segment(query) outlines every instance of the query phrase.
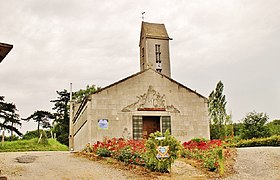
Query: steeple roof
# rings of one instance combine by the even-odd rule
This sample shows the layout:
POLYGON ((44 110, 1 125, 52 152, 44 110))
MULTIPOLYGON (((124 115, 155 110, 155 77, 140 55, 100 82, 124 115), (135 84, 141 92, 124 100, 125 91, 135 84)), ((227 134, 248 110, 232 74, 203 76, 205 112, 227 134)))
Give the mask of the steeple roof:
POLYGON ((151 23, 142 21, 141 34, 142 37, 150 38, 163 39, 170 39, 168 35, 164 24, 151 23))

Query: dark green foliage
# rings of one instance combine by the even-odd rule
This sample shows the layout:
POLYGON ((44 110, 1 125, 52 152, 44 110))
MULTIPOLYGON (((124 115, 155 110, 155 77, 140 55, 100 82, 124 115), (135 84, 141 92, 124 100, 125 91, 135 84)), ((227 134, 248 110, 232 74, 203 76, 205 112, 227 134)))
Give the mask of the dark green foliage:
POLYGON ((243 123, 233 123, 233 127, 234 135, 236 136, 240 136, 240 132, 243 125, 241 124, 243 123))
POLYGON ((247 114, 246 116, 242 121, 243 124, 241 129, 240 130, 240 134, 242 139, 249 139, 256 138, 267 137, 271 134, 269 134, 269 130, 265 125, 265 124, 268 120, 268 115, 267 115, 264 113, 258 113, 254 111, 247 114))
POLYGON ((135 164, 142 165, 139 160, 141 159, 141 154, 137 152, 133 152, 129 146, 126 147, 120 150, 112 156, 115 156, 113 157, 120 161, 125 162, 127 164, 131 163, 135 164))
POLYGON ((208 140, 205 138, 194 138, 190 140, 193 141, 194 141, 198 143, 202 142, 206 142, 208 140))
POLYGON ((222 82, 220 80, 217 85, 215 90, 213 90, 209 96, 208 107, 210 119, 210 133, 211 139, 224 139, 224 138, 226 135, 226 128, 225 124, 227 119, 226 108, 225 110, 226 105, 227 101, 226 103, 225 95, 223 95, 223 90, 224 86, 222 82))
POLYGON ((270 135, 280 135, 280 120, 273 120, 273 121, 266 124, 266 126, 269 130, 270 135))
POLYGON ((96 154, 102 157, 111 157, 111 151, 106 148, 98 148, 96 152, 96 154))
POLYGON ((179 155, 179 151, 182 147, 179 141, 178 141, 172 136, 170 134, 169 130, 167 130, 164 135, 165 139, 161 140, 157 140, 156 138, 158 137, 162 137, 163 135, 161 132, 157 132, 150 134, 149 138, 145 144, 146 148, 145 159, 145 163, 147 168, 153 171, 164 172, 170 172, 171 164, 177 159, 179 155), (155 149, 159 146, 169 146, 169 153, 168 151, 169 156, 168 158, 164 158, 158 159, 156 156, 159 152, 155 149))
POLYGON ((54 127, 53 129, 56 134, 56 137, 59 142, 68 146, 69 144, 69 138, 68 140, 69 132, 69 111, 70 93, 66 91, 65 89, 62 91, 57 91, 58 96, 56 100, 51 100, 51 102, 55 103, 53 108, 51 109, 56 110, 56 113, 54 113, 55 117, 54 123, 54 127))
MULTIPOLYGON (((43 131, 41 128, 39 131, 39 135, 37 130, 32 131, 28 131, 23 135, 22 139, 26 139, 27 140, 39 137, 41 133, 42 135, 43 131)), ((47 137, 51 138, 49 137, 51 137, 51 133, 50 130, 45 130, 44 132, 46 133, 47 137)))
POLYGON ((28 121, 32 120, 36 122, 37 122, 38 126, 37 124, 37 129, 38 135, 40 134, 39 129, 40 131, 40 127, 45 128, 49 128, 51 127, 50 122, 51 119, 55 119, 54 118, 53 114, 47 111, 39 110, 37 111, 36 111, 28 117, 26 118, 21 119, 27 121, 28 121))
POLYGON ((13 132, 15 132, 20 136, 23 134, 14 126, 16 125, 20 125, 21 127, 21 121, 20 123, 19 115, 17 112, 17 110, 15 104, 11 103, 8 103, 4 101, 4 96, 0 96, 0 129, 3 130, 9 130, 11 133, 11 137, 14 137, 13 132))
MULTIPOLYGON (((14 135, 12 136, 6 136, 4 137, 4 141, 14 141, 19 139, 19 137, 14 135)), ((0 135, 0 139, 2 139, 2 135, 0 135)))
POLYGON ((97 85, 92 84, 94 85, 88 86, 90 85, 87 85, 85 90, 81 89, 73 94, 73 100, 75 100, 77 102, 82 102, 83 99, 89 95, 102 88, 95 86, 97 85))

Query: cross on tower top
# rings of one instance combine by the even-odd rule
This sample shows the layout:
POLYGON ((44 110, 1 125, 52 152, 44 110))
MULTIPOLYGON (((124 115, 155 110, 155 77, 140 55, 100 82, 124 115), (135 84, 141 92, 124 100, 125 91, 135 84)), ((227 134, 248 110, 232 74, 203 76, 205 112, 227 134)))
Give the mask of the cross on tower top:
POLYGON ((144 16, 145 12, 141 12, 142 15, 141 18, 143 22, 145 17, 144 16))

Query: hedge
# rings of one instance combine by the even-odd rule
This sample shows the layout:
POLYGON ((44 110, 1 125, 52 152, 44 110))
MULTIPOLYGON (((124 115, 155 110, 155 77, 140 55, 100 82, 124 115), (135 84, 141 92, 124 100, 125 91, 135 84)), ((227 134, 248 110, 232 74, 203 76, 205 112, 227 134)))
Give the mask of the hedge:
POLYGON ((244 140, 240 140, 237 142, 232 144, 232 146, 237 147, 248 147, 265 146, 280 146, 280 135, 276 136, 272 136, 267 138, 260 138, 254 139, 256 138, 244 140))

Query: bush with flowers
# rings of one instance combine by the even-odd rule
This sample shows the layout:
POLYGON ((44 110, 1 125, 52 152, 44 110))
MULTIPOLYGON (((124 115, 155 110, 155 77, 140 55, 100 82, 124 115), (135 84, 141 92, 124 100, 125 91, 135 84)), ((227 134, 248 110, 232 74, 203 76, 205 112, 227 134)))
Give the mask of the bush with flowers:
POLYGON ((143 166, 153 171, 164 172, 169 172, 171 167, 171 163, 173 163, 175 159, 179 157, 179 153, 181 152, 181 156, 185 158, 197 160, 205 168, 210 171, 217 171, 221 174, 223 174, 224 168, 224 159, 231 156, 231 152, 225 147, 227 146, 224 141, 218 140, 209 140, 198 138, 196 138, 182 144, 182 146, 168 131, 164 134, 157 132, 150 134, 149 140, 126 140, 122 138, 106 138, 102 141, 97 141, 88 152, 92 152, 100 157, 110 157, 122 162, 126 164, 133 164, 143 166), (159 146, 168 146, 169 148, 168 152, 169 156, 168 158, 157 159, 157 152, 156 148, 159 146), (157 141, 157 137, 165 137, 162 139, 157 141))
POLYGON ((150 138, 147 140, 125 140, 122 138, 118 138, 120 139, 114 138, 110 139, 106 138, 102 142, 98 141, 92 146, 91 152, 92 152, 101 157, 111 157, 118 160, 126 163, 127 164, 132 164, 144 166, 149 169, 153 171, 164 172, 169 172, 171 165, 174 161, 179 155, 179 151, 182 147, 180 143, 174 137, 170 135, 169 130, 164 134, 157 132, 150 134, 150 138), (156 146, 169 146, 168 158, 159 159, 156 157, 157 153, 156 146), (157 137, 161 137, 164 136, 164 139, 160 140, 156 140, 157 137))
POLYGON ((128 164, 135 164, 144 166, 145 164, 143 157, 144 157, 145 149, 145 140, 125 140, 122 138, 114 138, 110 139, 106 138, 102 142, 98 141, 92 146, 92 152, 102 157, 111 157, 120 161, 124 162, 128 164))
POLYGON ((182 144, 184 148, 183 153, 182 151, 182 156, 186 158, 198 160, 202 163, 205 168, 211 171, 217 171, 217 170, 222 174, 223 174, 224 168, 224 156, 229 156, 229 151, 223 147, 224 145, 222 141, 220 140, 214 140, 198 139, 196 138, 182 144))

